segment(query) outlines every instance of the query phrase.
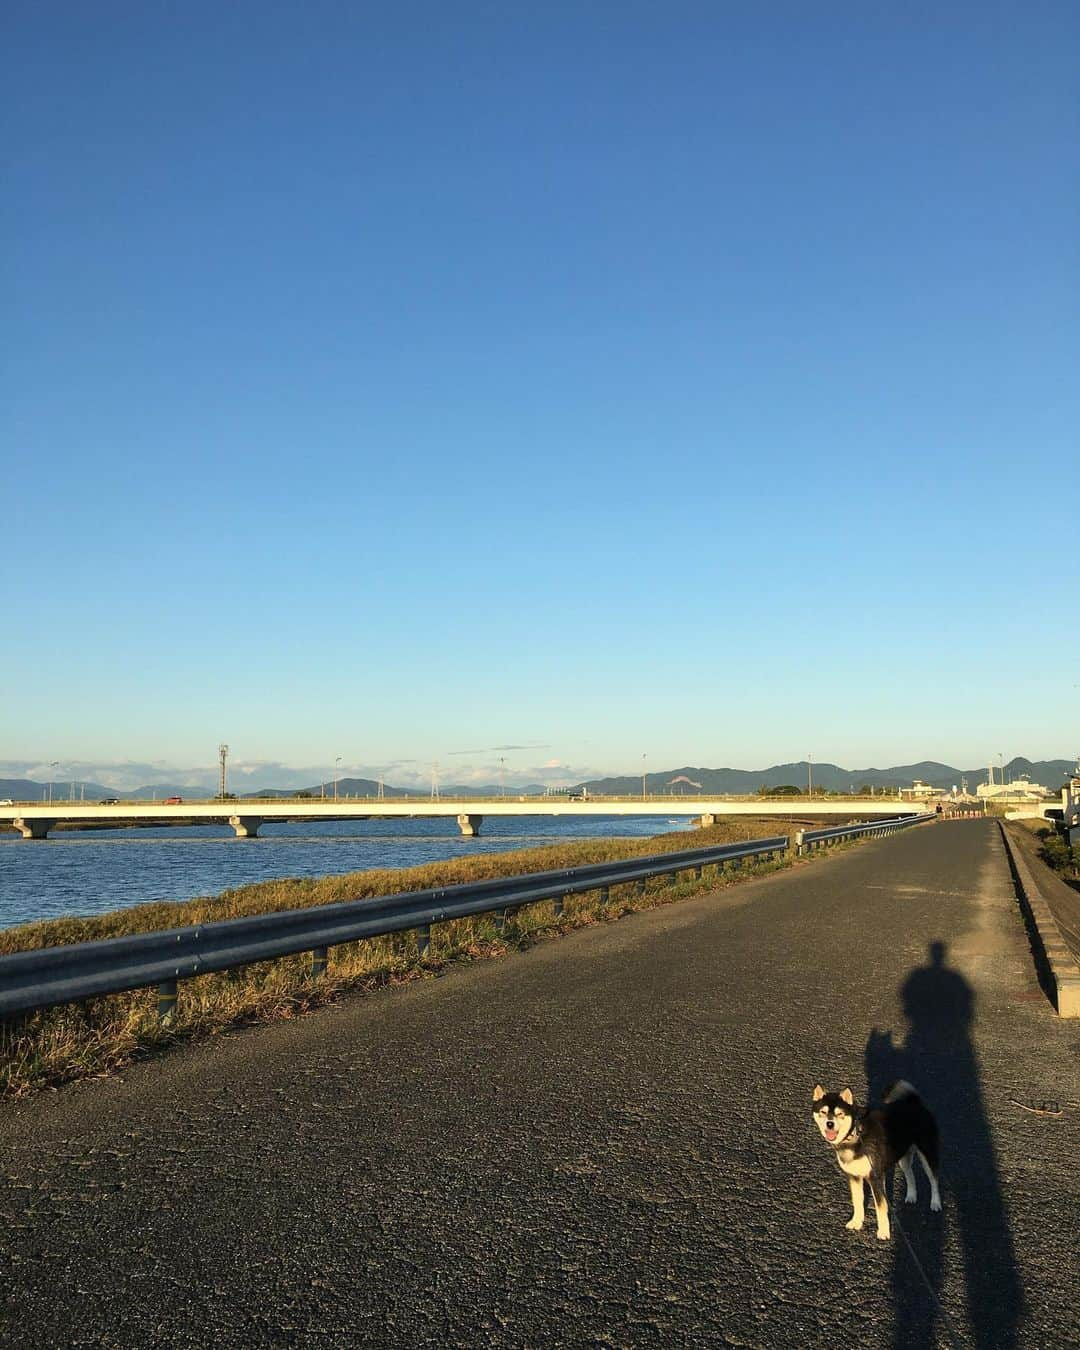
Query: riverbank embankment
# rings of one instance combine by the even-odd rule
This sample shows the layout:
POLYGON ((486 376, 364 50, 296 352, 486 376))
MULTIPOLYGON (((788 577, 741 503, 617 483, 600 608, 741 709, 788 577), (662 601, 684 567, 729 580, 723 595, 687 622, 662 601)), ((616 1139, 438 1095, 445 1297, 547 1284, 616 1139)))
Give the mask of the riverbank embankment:
MULTIPOLYGON (((612 887, 605 902, 597 892, 572 899, 557 920, 549 904, 532 906, 509 916, 502 932, 489 914, 437 926, 429 952, 420 960, 412 934, 404 933, 334 947, 326 973, 313 980, 309 955, 304 954, 184 981, 172 1026, 157 1023, 155 990, 140 990, 47 1009, 0 1026, 0 1095, 20 1095, 35 1088, 109 1072, 177 1041, 207 1036, 238 1024, 292 1017, 351 992, 433 975, 450 962, 504 955, 508 949, 528 944, 540 930, 569 929, 606 920, 783 864, 760 864, 732 874, 672 886, 656 881, 642 895, 632 886, 612 887)), ((263 882, 188 901, 145 904, 92 917, 52 919, 0 931, 0 954, 112 938, 249 916, 681 850, 771 835, 777 822, 746 817, 708 827, 640 839, 606 838, 450 860, 410 868, 263 882)))

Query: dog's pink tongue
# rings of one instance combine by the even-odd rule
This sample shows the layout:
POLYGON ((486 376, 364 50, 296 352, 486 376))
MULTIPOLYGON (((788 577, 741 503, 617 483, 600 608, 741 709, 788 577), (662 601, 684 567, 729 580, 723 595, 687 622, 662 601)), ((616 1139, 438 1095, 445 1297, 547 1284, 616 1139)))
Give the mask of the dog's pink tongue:
POLYGON ((827 1127, 826 1130, 826 1138, 830 1141, 834 1139, 838 1132, 835 1128, 827 1127))

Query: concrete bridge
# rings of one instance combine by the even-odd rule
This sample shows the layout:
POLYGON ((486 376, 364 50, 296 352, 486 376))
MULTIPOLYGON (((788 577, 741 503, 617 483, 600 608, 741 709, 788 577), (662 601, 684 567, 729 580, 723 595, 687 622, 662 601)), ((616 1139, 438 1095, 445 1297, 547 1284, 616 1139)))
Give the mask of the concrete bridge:
POLYGON ((706 826, 723 816, 744 815, 785 819, 869 819, 919 813, 926 805, 890 797, 798 798, 769 799, 708 797, 610 798, 569 799, 545 796, 463 800, 400 799, 382 800, 348 799, 247 799, 232 801, 134 802, 103 805, 58 802, 0 807, 0 824, 9 823, 27 839, 44 839, 58 823, 120 826, 133 822, 153 822, 162 824, 228 822, 240 838, 255 838, 264 822, 275 821, 455 817, 463 836, 477 836, 485 816, 655 816, 663 819, 692 816, 706 826))

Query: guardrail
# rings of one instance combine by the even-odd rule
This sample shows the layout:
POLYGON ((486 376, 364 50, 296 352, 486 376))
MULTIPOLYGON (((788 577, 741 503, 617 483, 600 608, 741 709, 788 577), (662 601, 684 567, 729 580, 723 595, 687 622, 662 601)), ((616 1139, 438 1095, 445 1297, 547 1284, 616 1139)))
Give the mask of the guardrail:
POLYGON ((860 822, 853 825, 799 831, 794 835, 796 857, 824 846, 868 835, 888 835, 906 827, 936 819, 938 813, 932 812, 911 816, 897 817, 875 822, 860 822))
POLYGON ((700 878, 704 867, 783 854, 790 846, 787 835, 764 839, 427 890, 260 915, 126 937, 38 949, 0 957, 0 1016, 24 1013, 98 996, 158 986, 158 1019, 167 1023, 173 1018, 179 980, 310 951, 314 979, 325 972, 331 946, 415 929, 419 955, 427 953, 433 924, 497 911, 501 931, 507 910, 554 899, 557 917, 567 896, 599 889, 604 900, 610 886, 636 882, 642 889, 650 878, 690 871, 700 878))

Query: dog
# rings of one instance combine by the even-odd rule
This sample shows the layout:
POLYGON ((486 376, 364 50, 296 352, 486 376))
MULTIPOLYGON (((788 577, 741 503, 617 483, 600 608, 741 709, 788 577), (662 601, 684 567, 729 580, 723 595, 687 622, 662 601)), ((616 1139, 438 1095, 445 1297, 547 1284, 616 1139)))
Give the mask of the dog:
POLYGON ((939 1163, 939 1136, 936 1121, 914 1087, 901 1079, 889 1089, 881 1109, 862 1111, 855 1105, 851 1089, 828 1093, 819 1083, 813 1089, 813 1118, 822 1135, 833 1150, 839 1168, 848 1176, 853 1213, 845 1227, 859 1232, 864 1224, 864 1183, 869 1183, 875 1207, 878 1239, 887 1240, 891 1234, 886 1191, 888 1170, 899 1163, 906 1181, 905 1203, 914 1204, 917 1197, 913 1159, 918 1158, 931 1185, 930 1210, 941 1211, 938 1171, 939 1163))

